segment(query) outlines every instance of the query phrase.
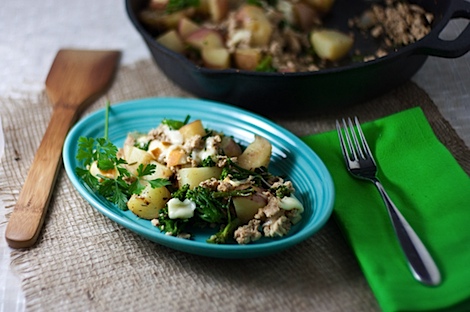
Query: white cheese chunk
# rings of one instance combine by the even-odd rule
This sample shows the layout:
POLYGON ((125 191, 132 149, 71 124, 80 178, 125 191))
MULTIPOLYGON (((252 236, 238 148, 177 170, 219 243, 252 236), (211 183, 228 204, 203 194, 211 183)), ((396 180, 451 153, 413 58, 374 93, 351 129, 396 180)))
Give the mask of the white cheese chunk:
POLYGON ((171 145, 166 143, 164 143, 158 140, 152 140, 149 145, 148 148, 148 152, 153 155, 153 156, 157 161, 161 163, 165 163, 166 162, 166 158, 168 154, 171 145))
POLYGON ((194 211, 196 208, 196 204, 192 201, 186 198, 183 202, 176 198, 173 198, 168 201, 167 206, 168 204, 168 214, 170 219, 186 219, 190 218, 194 216, 194 211))
POLYGON ((208 137, 206 140, 204 149, 200 150, 193 150, 190 157, 198 163, 202 163, 201 162, 208 157, 211 157, 213 160, 217 155, 218 154, 217 147, 217 138, 215 137, 208 137))
POLYGON ((301 212, 305 211, 304 210, 304 208, 301 202, 296 198, 292 196, 288 197, 286 196, 281 199, 279 203, 279 207, 285 210, 288 210, 297 209, 301 212))
POLYGON ((183 143, 184 139, 182 134, 177 130, 166 130, 165 133, 169 139, 171 144, 181 146, 183 143))
POLYGON ((235 49, 238 44, 241 43, 248 45, 251 39, 252 35, 252 33, 248 30, 242 29, 244 30, 237 30, 228 38, 227 43, 227 47, 230 49, 235 49))

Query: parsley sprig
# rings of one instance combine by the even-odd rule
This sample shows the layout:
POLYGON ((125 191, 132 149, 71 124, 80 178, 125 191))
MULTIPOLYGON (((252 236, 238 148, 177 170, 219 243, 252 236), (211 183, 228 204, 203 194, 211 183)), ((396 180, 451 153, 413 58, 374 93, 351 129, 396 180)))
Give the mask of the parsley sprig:
MULTIPOLYGON (((78 141, 78 149, 76 159, 82 163, 82 167, 76 167, 76 174, 94 191, 123 210, 127 210, 127 202, 132 194, 140 194, 147 184, 154 188, 170 185, 172 183, 167 179, 158 178, 151 180, 145 178, 156 171, 156 165, 152 164, 140 164, 137 169, 135 174, 131 173, 126 167, 127 163, 124 159, 117 157, 118 148, 108 139, 105 131, 105 137, 101 138, 80 137, 78 141), (109 176, 102 174, 95 176, 91 173, 89 169, 96 161, 97 168, 104 172, 115 173, 109 176)), ((108 129, 108 117, 109 103, 106 110, 105 129, 108 129)))
POLYGON ((166 118, 162 120, 162 124, 166 125, 172 130, 178 130, 189 122, 190 118, 190 115, 187 115, 184 121, 177 120, 171 119, 166 119, 166 118))
POLYGON ((139 164, 136 175, 132 174, 125 166, 127 163, 122 159, 116 157, 117 148, 110 142, 102 138, 97 139, 81 137, 79 140, 79 151, 77 154, 77 159, 83 161, 84 167, 76 167, 76 174, 94 191, 116 205, 123 210, 127 210, 127 202, 132 194, 140 194, 148 182, 152 188, 156 188, 169 185, 171 184, 169 180, 160 178, 149 180, 144 178, 154 173, 156 168, 155 164, 139 164), (88 168, 95 160, 99 169, 103 171, 116 170, 115 178, 102 175, 93 176, 88 168))

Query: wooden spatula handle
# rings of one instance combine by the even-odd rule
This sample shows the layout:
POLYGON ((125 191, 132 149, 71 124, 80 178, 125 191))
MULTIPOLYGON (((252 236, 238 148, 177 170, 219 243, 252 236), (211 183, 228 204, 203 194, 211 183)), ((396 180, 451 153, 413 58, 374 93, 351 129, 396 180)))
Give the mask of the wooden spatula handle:
POLYGON ((19 196, 17 203, 9 219, 5 235, 8 245, 13 248, 24 248, 29 247, 35 244, 43 224, 47 209, 53 190, 59 168, 61 164, 61 159, 63 144, 68 131, 76 118, 76 109, 70 109, 63 105, 58 105, 54 110, 50 121, 44 136, 36 153, 31 167, 19 196))

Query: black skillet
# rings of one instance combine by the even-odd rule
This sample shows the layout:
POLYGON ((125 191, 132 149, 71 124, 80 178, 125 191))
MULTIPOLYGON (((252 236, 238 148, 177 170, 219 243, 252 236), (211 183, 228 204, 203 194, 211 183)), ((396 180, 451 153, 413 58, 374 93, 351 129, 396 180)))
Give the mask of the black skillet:
MULTIPOLYGON (((440 40, 439 35, 452 18, 461 18, 470 20, 470 2, 463 0, 414 0, 409 2, 418 4, 435 15, 431 32, 421 40, 373 61, 352 63, 341 67, 326 69, 315 72, 287 73, 266 73, 242 71, 234 69, 216 70, 198 67, 182 55, 171 51, 154 41, 156 34, 147 31, 137 18, 139 12, 149 0, 126 0, 127 12, 132 22, 148 46, 158 66, 169 78, 185 90, 198 97, 236 105, 266 115, 308 113, 328 109, 335 109, 360 103, 389 91, 409 80, 421 67, 429 56, 455 58, 463 55, 470 50, 470 23, 457 38, 451 41, 440 40)), ((371 1, 361 0, 337 0, 331 13, 324 21, 327 26, 349 31, 347 24, 349 18, 360 15, 370 5, 371 1)), ((378 44, 369 38, 364 38, 360 33, 356 33, 356 48, 364 52, 376 50, 378 44)))

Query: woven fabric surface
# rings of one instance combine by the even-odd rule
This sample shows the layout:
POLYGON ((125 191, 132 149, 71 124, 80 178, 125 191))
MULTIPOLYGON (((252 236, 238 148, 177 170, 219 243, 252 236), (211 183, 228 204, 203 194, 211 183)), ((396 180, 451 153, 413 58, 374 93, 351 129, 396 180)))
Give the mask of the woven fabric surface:
MULTIPOLYGON (((21 278, 28 311, 131 311, 157 309, 185 311, 378 311, 379 307, 361 272, 354 255, 342 236, 333 219, 317 234, 300 244, 282 253, 258 259, 231 260, 215 259, 187 254, 150 242, 120 226, 100 214, 84 201, 74 189, 63 170, 59 174, 42 233, 37 244, 32 249, 12 251, 12 266, 21 278)), ((282 118, 273 114, 272 119, 299 136, 333 129, 335 118, 357 114, 363 122, 416 106, 421 107, 438 137, 453 154, 465 170, 470 173, 469 151, 423 90, 410 82, 385 95, 370 102, 336 111, 316 114, 311 116, 282 118)), ((39 98, 24 100, 0 99, 6 145, 4 158, 0 166, 0 195, 8 210, 12 210, 53 110, 44 92, 39 98)), ((111 89, 83 112, 82 116, 104 106, 107 100, 113 103, 139 98, 158 96, 191 97, 164 77, 151 61, 142 61, 134 65, 120 68, 111 89)))

